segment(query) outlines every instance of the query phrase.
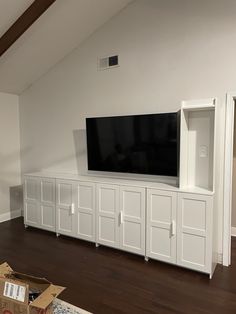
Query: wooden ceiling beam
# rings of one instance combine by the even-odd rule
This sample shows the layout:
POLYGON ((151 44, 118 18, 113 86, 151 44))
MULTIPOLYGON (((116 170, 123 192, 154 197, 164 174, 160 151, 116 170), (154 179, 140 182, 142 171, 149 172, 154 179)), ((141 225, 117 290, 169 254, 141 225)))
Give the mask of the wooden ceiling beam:
POLYGON ((27 29, 46 11, 56 0, 35 0, 28 8, 16 21, 2 36, 0 39, 0 57, 13 45, 22 34, 24 34, 27 29))

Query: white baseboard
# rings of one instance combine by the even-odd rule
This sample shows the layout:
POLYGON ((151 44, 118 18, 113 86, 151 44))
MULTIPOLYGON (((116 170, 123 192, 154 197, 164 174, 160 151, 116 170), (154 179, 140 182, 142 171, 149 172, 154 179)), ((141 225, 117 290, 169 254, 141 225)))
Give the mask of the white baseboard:
POLYGON ((232 227, 231 230, 231 236, 236 237, 236 227, 232 227))
POLYGON ((17 210, 5 213, 4 214, 0 214, 0 223, 11 220, 12 219, 14 219, 22 216, 22 210, 20 209, 18 210, 17 210))

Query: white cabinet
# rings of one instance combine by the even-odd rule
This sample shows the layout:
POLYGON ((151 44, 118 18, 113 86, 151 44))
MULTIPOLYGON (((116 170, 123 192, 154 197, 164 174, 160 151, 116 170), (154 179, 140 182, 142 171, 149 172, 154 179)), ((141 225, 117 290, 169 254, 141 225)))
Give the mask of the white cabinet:
POLYGON ((96 226, 96 242, 102 244, 116 248, 120 247, 119 246, 119 225, 118 227, 119 221, 119 186, 115 185, 105 184, 97 184, 96 193, 97 203, 96 226))
POLYGON ((77 184, 73 181, 67 180, 57 180, 57 188, 56 221, 56 231, 58 234, 62 234, 70 236, 74 236, 75 234, 75 221, 74 217, 75 213, 75 205, 76 199, 75 184, 77 184))
POLYGON ((24 221, 25 225, 29 226, 40 227, 40 221, 39 202, 40 196, 39 183, 38 185, 39 179, 36 177, 24 177, 24 221))
POLYGON ((115 179, 108 182, 103 178, 93 180, 82 177, 81 179, 57 178, 29 175, 25 175, 24 180, 24 215, 25 225, 52 231, 69 236, 108 246, 199 271, 205 272, 212 276, 216 262, 215 257, 217 252, 213 251, 213 237, 214 227, 213 195, 176 189, 165 189, 154 186, 136 185, 132 186, 132 181, 127 182, 115 179))
POLYGON ((145 188, 134 187, 124 186, 120 186, 120 219, 119 223, 120 227, 120 248, 127 251, 143 255, 145 255, 145 200, 145 188))
POLYGON ((145 188, 134 187, 105 184, 97 184, 97 231, 96 242, 102 244, 134 253, 145 255, 145 188))
POLYGON ((157 189, 147 189, 147 227, 146 256, 159 260, 171 263, 176 263, 176 220, 177 198, 177 192, 155 190, 157 189))
POLYGON ((197 195, 195 194, 179 193, 178 200, 178 224, 177 243, 178 247, 177 254, 177 264, 186 267, 200 271, 211 273, 212 251, 212 232, 213 210, 213 200, 211 196, 197 195))
POLYGON ((24 222, 26 226, 31 226, 43 229, 50 231, 55 231, 55 179, 39 178, 35 177, 31 177, 25 176, 24 181, 24 222))
POLYGON ((206 195, 156 190, 157 189, 147 189, 147 239, 146 244, 147 256, 159 260, 172 263, 192 269, 212 274, 212 249, 213 209, 213 197, 206 195))
POLYGON ((95 184, 88 182, 76 182, 76 201, 75 218, 74 216, 75 222, 75 237, 93 242, 95 242, 95 184))
POLYGON ((57 180, 57 207, 56 214, 57 226, 56 230, 58 234, 61 234, 78 238, 94 242, 95 240, 95 183, 77 181, 67 180, 57 180))

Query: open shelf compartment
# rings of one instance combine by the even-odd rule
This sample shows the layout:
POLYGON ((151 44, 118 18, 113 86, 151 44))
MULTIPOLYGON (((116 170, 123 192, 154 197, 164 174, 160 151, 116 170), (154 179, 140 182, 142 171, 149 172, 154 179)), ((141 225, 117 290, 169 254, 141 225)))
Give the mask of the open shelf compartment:
POLYGON ((215 99, 209 99, 207 100, 184 102, 182 103, 181 114, 181 129, 180 152, 180 188, 200 188, 209 191, 214 191, 214 160, 215 138, 215 99))

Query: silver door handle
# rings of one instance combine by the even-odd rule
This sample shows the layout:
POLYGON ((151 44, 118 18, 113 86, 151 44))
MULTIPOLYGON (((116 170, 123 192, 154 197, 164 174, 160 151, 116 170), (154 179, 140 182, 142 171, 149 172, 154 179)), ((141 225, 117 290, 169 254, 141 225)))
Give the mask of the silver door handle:
POLYGON ((121 223, 122 225, 124 221, 123 220, 123 211, 121 211, 121 223))
POLYGON ((120 211, 119 218, 119 224, 120 226, 123 222, 123 213, 124 212, 120 211))
POLYGON ((75 204, 73 202, 71 205, 71 215, 75 214, 75 204))
POLYGON ((176 224, 174 220, 173 219, 171 226, 171 234, 172 236, 176 235, 176 224))

